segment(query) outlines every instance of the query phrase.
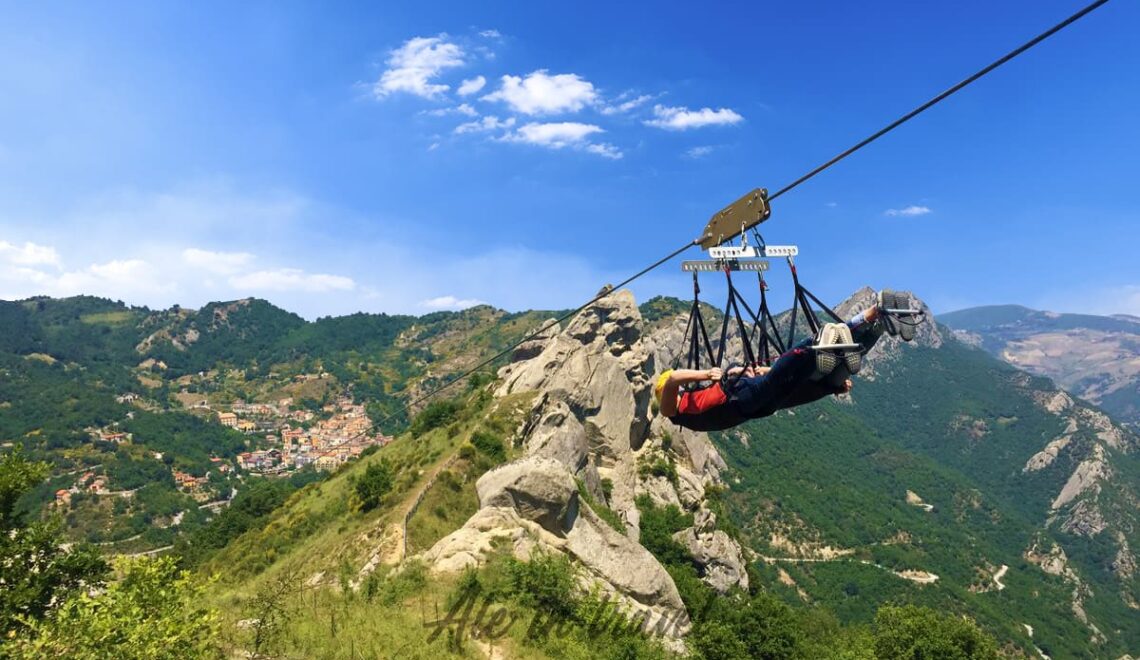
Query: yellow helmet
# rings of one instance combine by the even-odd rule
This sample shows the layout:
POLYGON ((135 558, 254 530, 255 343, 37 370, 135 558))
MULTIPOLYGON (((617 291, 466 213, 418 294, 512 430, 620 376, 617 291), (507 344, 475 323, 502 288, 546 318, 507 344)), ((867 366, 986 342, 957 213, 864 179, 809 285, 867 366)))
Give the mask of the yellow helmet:
POLYGON ((660 405, 662 393, 664 387, 673 370, 671 369, 667 369, 658 377, 654 389, 654 396, 659 406, 660 405))

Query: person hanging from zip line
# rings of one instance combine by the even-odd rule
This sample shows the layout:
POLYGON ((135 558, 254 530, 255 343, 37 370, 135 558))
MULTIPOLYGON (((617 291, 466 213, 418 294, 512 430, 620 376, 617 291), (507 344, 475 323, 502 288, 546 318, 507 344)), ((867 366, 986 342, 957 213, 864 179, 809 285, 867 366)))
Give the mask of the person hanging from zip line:
POLYGON ((845 324, 828 324, 822 327, 818 337, 807 339, 782 355, 769 367, 752 365, 730 368, 727 372, 718 367, 707 369, 670 369, 659 375, 653 392, 661 413, 677 425, 697 431, 716 431, 734 427, 748 420, 770 416, 777 411, 809 403, 829 395, 851 392, 853 384, 849 376, 859 371, 862 355, 870 351, 884 331, 905 341, 913 340, 917 322, 910 319, 919 313, 890 311, 910 308, 908 295, 884 290, 878 293, 876 305, 855 316, 845 324), (682 391, 682 386, 710 381, 711 385, 702 389, 682 391))

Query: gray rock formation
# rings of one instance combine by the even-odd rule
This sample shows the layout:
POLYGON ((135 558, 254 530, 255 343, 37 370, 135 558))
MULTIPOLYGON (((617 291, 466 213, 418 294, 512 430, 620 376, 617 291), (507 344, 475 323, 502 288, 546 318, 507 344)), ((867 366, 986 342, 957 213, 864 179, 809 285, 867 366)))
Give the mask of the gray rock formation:
POLYGON ((725 532, 719 530, 698 533, 696 529, 690 528, 676 533, 672 538, 689 550, 697 566, 698 572, 705 581, 720 593, 725 593, 735 586, 742 586, 746 589, 748 584, 745 563, 740 546, 733 541, 725 532))
POLYGON ((664 629, 666 639, 677 639, 690 629, 687 613, 671 578, 657 560, 637 542, 640 519, 635 499, 644 493, 657 504, 678 506, 694 515, 695 526, 679 534, 700 565, 703 579, 719 591, 748 586, 741 548, 729 535, 715 529, 716 518, 705 504, 706 487, 717 482, 726 465, 706 435, 681 429, 656 416, 651 406, 653 382, 666 336, 649 336, 631 293, 619 290, 584 310, 559 332, 549 332, 524 344, 501 371, 496 397, 529 390, 541 393, 512 441, 526 456, 485 474, 477 484, 481 508, 464 526, 441 540, 423 556, 435 571, 454 571, 483 562, 495 547, 505 547, 522 559, 536 552, 564 552, 582 568, 586 588, 605 592, 631 615, 645 618, 647 627, 664 629), (626 524, 626 534, 615 531, 579 498, 578 479, 596 502, 613 509, 626 524), (643 467, 654 461, 667 461, 677 473, 676 479, 650 475, 643 467), (606 479, 613 489, 601 488, 606 479))

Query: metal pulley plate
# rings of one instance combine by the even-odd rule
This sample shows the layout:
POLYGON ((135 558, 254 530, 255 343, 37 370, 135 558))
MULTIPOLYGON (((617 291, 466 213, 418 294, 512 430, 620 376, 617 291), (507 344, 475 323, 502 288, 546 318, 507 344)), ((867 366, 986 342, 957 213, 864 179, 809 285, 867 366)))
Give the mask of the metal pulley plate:
POLYGON ((767 190, 759 187, 715 214, 706 225, 699 242, 700 247, 705 250, 718 246, 739 235, 744 231, 761 223, 770 217, 771 210, 767 200, 767 190))

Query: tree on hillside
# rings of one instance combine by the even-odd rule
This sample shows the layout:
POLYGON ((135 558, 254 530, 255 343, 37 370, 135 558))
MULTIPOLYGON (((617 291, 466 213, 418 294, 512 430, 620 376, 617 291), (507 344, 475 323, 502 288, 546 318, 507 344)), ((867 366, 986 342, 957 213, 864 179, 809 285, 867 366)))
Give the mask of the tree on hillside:
POLYGON ((973 621, 960 617, 943 615, 930 608, 911 605, 901 606, 883 606, 877 612, 874 623, 874 643, 876 657, 882 660, 920 660, 928 658, 937 658, 947 660, 989 660, 998 658, 996 643, 994 639, 979 629, 973 621))
POLYGON ((355 492, 361 511, 367 511, 377 507, 384 495, 388 493, 392 486, 392 473, 386 462, 382 460, 368 466, 365 472, 355 484, 355 492))
POLYGON ((106 565, 90 545, 78 545, 68 549, 56 520, 48 520, 26 524, 16 509, 17 500, 47 477, 47 464, 28 461, 20 447, 14 451, 0 458, 0 632, 5 638, 16 633, 29 621, 44 617, 55 604, 83 589, 100 586, 107 571, 106 565))
POLYGON ((166 557, 155 559, 124 560, 116 566, 123 577, 99 594, 80 593, 64 602, 52 616, 29 621, 29 634, 15 638, 4 651, 12 658, 76 657, 95 658, 220 658, 224 655, 219 642, 217 614, 203 606, 204 589, 185 572, 178 570, 173 559, 166 557))

